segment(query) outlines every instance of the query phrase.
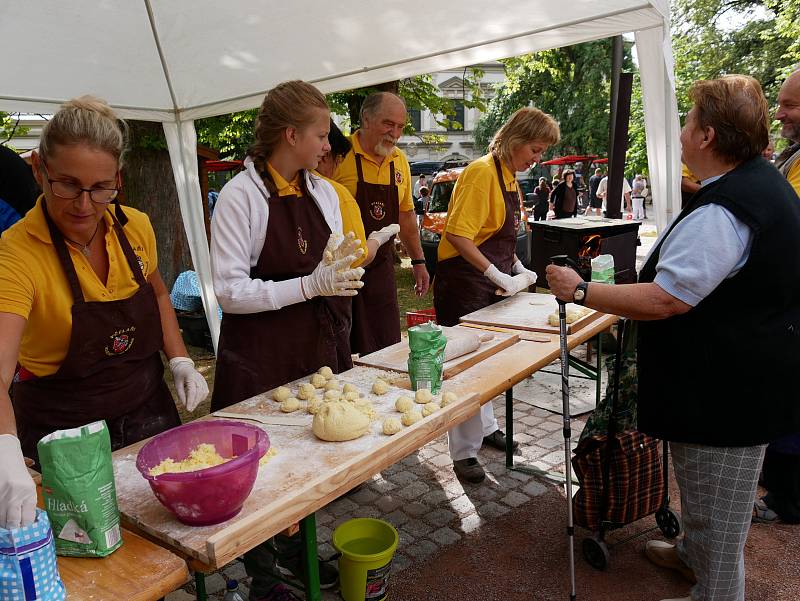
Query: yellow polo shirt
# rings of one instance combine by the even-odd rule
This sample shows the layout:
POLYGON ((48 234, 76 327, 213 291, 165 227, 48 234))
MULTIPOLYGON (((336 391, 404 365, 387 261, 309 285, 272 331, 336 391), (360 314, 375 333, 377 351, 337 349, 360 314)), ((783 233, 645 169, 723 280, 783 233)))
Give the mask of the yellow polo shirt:
POLYGON ((365 231, 359 207, 355 199, 348 189, 339 183, 318 173, 317 174, 332 185, 338 196, 343 225, 343 233, 345 234, 352 231, 361 242, 361 247, 364 253, 360 259, 353 263, 354 268, 360 265, 366 260, 368 254, 368 250, 366 242, 367 237, 365 231))
POLYGON ((682 177, 685 177, 693 182, 699 183, 699 179, 693 174, 686 164, 682 163, 682 177))
POLYGON ((273 180, 278 190, 278 197, 293 195, 299 196, 303 193, 300 185, 299 172, 295 174, 294 178, 289 183, 267 162, 267 169, 273 180))
POLYGON ((800 160, 797 160, 787 173, 787 179, 790 184, 794 189, 796 193, 800 196, 800 160))
POLYGON ((362 150, 356 131, 348 138, 352 144, 352 150, 346 155, 337 168, 332 178, 344 186, 355 199, 357 189, 358 177, 355 154, 361 155, 362 170, 365 182, 376 184, 388 184, 390 175, 390 163, 394 162, 395 170, 395 184, 398 188, 399 206, 400 211, 413 211, 414 207, 413 202, 410 166, 404 153, 396 147, 379 165, 368 155, 362 150))
MULTIPOLYGON (((62 267, 59 261, 45 220, 41 196, 35 207, 0 237, 0 312, 18 314, 27 320, 20 346, 18 363, 37 376, 45 376, 56 372, 66 356, 72 332, 72 296, 62 267)), ((109 275, 105 285, 96 275, 85 256, 71 244, 67 244, 86 301, 110 301, 128 298, 139 289, 130 269, 113 227, 111 209, 104 214, 107 230, 105 241, 109 259, 109 275)), ((126 206, 124 211, 129 220, 124 230, 134 252, 141 262, 143 272, 146 277, 157 270, 158 261, 155 236, 148 215, 126 206)))
MULTIPOLYGON (((500 187, 493 157, 490 153, 476 160, 466 167, 456 181, 443 231, 471 239, 479 246, 497 232, 503 226, 506 216, 506 206, 500 187)), ((438 261, 458 256, 458 251, 443 235, 438 247, 438 261)), ((503 189, 507 191, 517 191, 517 183, 514 174, 501 162, 503 180, 503 189)))

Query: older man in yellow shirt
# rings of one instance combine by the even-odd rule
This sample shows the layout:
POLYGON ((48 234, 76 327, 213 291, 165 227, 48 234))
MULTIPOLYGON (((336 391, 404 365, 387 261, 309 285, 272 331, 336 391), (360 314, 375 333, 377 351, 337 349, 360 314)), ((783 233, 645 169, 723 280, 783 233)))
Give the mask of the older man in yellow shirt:
POLYGON ((799 196, 800 194, 800 70, 796 70, 786 79, 780 90, 778 97, 779 108, 774 118, 782 123, 781 135, 791 141, 790 146, 775 160, 775 165, 787 179, 799 196))
MULTIPOLYGON (((398 95, 381 91, 366 98, 361 108, 361 127, 349 137, 353 147, 337 168, 333 178, 347 188, 358 203, 365 231, 368 236, 373 232, 392 224, 399 224, 399 235, 411 257, 417 295, 425 295, 429 286, 429 277, 425 264, 413 204, 410 167, 404 153, 395 146, 407 120, 406 104, 398 95)), ((353 300, 353 328, 351 334, 351 351, 365 355, 400 341, 399 312, 391 242, 381 247, 362 279, 364 286, 353 300)))

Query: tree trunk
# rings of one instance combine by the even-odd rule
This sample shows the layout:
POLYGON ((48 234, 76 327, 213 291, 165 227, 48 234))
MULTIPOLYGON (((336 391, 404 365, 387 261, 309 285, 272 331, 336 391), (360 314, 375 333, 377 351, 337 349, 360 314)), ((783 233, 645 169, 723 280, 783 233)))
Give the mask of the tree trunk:
POLYGON ((130 129, 129 152, 126 156, 123 174, 123 203, 146 213, 150 219, 156 236, 159 260, 159 270, 169 290, 172 286, 178 274, 193 267, 180 211, 178 198, 168 151, 161 123, 127 121, 130 129))

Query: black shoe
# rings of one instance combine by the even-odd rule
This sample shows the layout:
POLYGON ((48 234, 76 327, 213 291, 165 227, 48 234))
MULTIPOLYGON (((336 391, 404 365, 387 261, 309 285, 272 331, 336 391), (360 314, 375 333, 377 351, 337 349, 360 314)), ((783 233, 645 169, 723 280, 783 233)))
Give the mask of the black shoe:
POLYGON ((455 460, 453 463, 454 467, 454 471, 457 477, 471 483, 481 483, 485 478, 485 471, 476 458, 468 458, 461 460, 455 460))
POLYGON ((301 598, 294 594, 289 588, 282 584, 276 584, 269 592, 266 596, 260 598, 256 601, 302 601, 301 598))
MULTIPOLYGON (((301 585, 305 586, 304 568, 303 563, 300 557, 292 558, 278 557, 277 568, 281 574, 290 580, 299 582, 301 585)), ((337 584, 339 574, 337 568, 328 562, 318 560, 318 570, 321 589, 331 589, 337 584)))
MULTIPOLYGON (((506 436, 502 431, 498 429, 491 434, 483 438, 483 444, 493 447, 502 451, 506 451, 506 436)), ((519 448, 519 443, 515 441, 512 445, 512 452, 517 452, 519 448)))

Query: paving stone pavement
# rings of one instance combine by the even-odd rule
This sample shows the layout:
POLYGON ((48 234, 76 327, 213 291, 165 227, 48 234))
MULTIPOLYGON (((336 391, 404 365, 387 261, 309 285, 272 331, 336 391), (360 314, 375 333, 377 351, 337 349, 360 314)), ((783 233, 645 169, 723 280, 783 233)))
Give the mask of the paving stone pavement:
MULTIPOLYGON (((466 534, 484 528, 491 528, 491 521, 544 493, 546 489, 539 478, 505 468, 504 452, 490 448, 483 448, 478 457, 488 473, 483 484, 461 483, 454 475, 445 434, 367 481, 364 487, 331 503, 316 514, 320 557, 326 558, 335 555, 330 540, 332 532, 338 525, 354 517, 377 517, 387 520, 398 529, 400 541, 392 568, 396 573, 415 562, 435 554, 439 549, 457 542, 466 534)), ((563 471, 562 416, 521 402, 516 402, 514 410, 515 440, 520 440, 520 451, 515 460, 548 471, 563 471)), ((246 599, 248 581, 241 561, 236 561, 205 579, 210 600, 220 601, 224 595, 225 578, 236 578, 240 583, 240 590, 246 599)), ((187 601, 194 598, 194 584, 168 595, 165 601, 187 601)), ((493 399, 495 414, 503 429, 505 413, 504 395, 493 399)), ((341 600, 337 592, 324 591, 324 601, 341 600)), ((583 420, 572 418, 573 432, 579 433, 583 425, 583 420)))

